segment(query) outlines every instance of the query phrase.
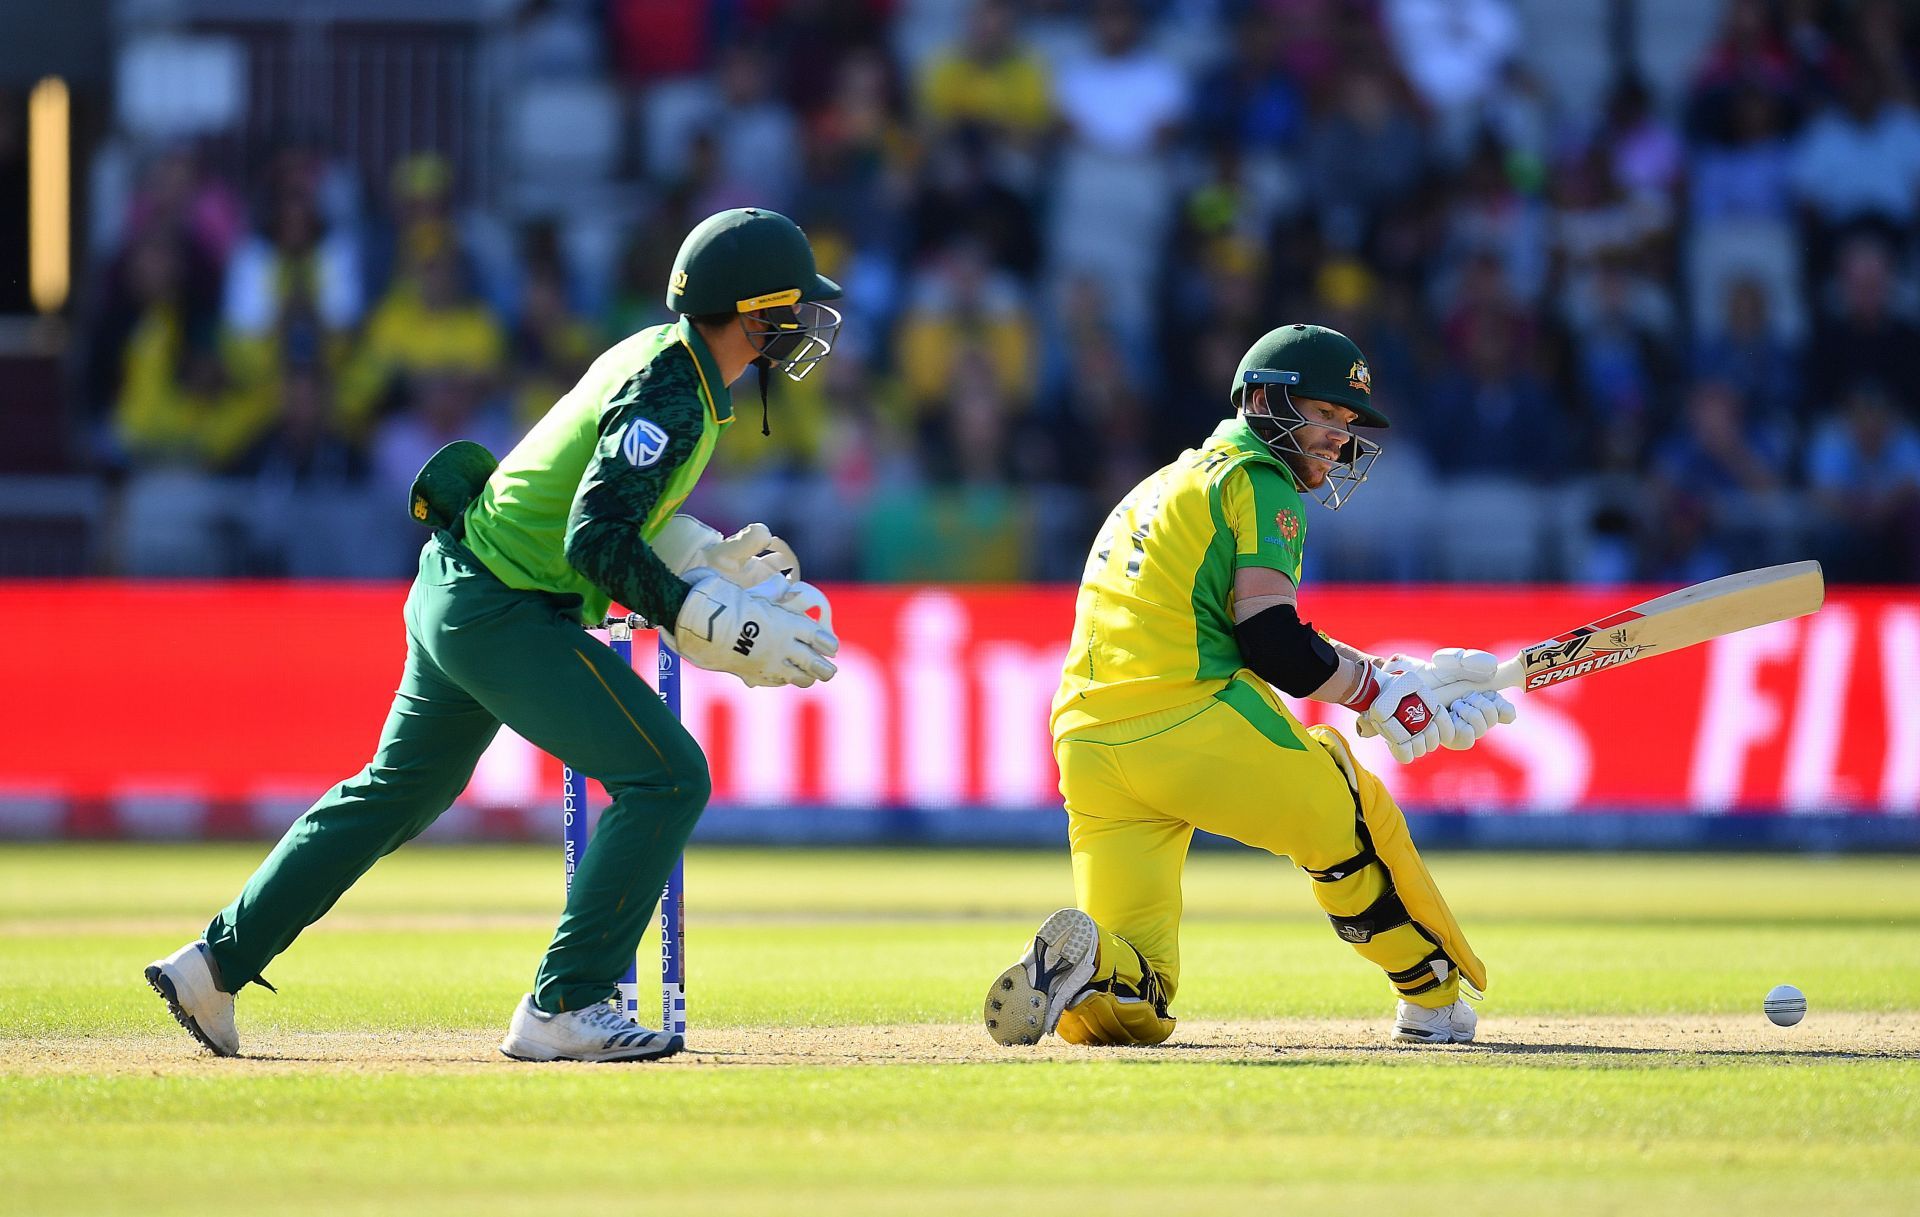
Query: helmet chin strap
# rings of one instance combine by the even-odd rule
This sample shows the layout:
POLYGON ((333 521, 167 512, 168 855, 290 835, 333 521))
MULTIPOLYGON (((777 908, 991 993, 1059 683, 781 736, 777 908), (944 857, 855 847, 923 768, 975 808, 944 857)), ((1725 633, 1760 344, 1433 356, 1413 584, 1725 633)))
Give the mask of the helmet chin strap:
POLYGON ((764 354, 753 361, 757 371, 760 396, 762 407, 762 436, 770 436, 770 428, 768 418, 768 401, 770 374, 770 360, 764 354))
POLYGON ((756 355, 752 362, 758 373, 762 410, 762 435, 770 435, 768 399, 771 374, 775 369, 783 371, 794 381, 802 380, 832 349, 832 338, 842 321, 838 312, 823 304, 803 302, 798 308, 772 309, 759 321, 768 328, 759 332, 749 328, 748 319, 754 314, 740 313, 739 326, 756 355))

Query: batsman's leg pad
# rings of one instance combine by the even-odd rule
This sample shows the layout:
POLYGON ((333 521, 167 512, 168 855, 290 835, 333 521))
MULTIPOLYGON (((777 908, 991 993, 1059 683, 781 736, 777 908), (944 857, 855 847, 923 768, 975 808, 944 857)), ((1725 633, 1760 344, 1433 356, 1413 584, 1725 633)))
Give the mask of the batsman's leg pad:
POLYGON ((1162 1013, 1151 1000, 1108 992, 1090 991, 1077 1000, 1076 1004, 1062 1013, 1057 1028, 1058 1035, 1069 1043, 1093 1046, 1152 1046, 1164 1042, 1173 1032, 1177 1020, 1162 1013))
POLYGON ((1157 974, 1141 952, 1126 939, 1103 927, 1098 927, 1099 945, 1096 966, 1089 983, 1093 988, 1142 996, 1151 990, 1157 998, 1162 988, 1157 974))
POLYGON ((1329 726, 1317 725, 1307 729, 1339 765, 1354 793, 1362 853, 1329 869, 1311 872, 1324 907, 1330 903, 1325 887, 1353 887, 1372 896, 1358 913, 1331 916, 1338 934, 1371 959, 1377 953, 1405 961, 1399 969, 1383 963, 1401 995, 1419 1005, 1451 1004, 1456 978, 1483 992, 1487 984, 1485 966, 1473 951, 1415 847, 1400 809, 1377 777, 1356 763, 1344 738, 1329 726), (1418 939, 1428 944, 1423 952, 1413 953, 1418 939), (1384 872, 1377 884, 1363 881, 1384 872))
POLYGON ((1168 1000, 1159 976, 1133 944, 1103 928, 1100 932, 1100 959, 1088 988, 1061 1013, 1056 1032, 1066 1041, 1086 1045, 1158 1045, 1171 1035, 1177 1021, 1167 1014, 1168 1000))

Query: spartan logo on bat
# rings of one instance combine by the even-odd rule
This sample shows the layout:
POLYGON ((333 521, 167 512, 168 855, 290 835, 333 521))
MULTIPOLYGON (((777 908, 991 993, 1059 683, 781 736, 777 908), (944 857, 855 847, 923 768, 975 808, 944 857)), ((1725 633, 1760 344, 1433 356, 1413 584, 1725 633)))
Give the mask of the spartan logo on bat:
POLYGON ((1528 675, 1524 685, 1526 690, 1535 690, 1557 682, 1633 661, 1648 649, 1647 644, 1629 645, 1626 629, 1616 629, 1607 636, 1613 648, 1586 651, 1591 635, 1584 634, 1543 644, 1526 652, 1528 675))
POLYGON ((1575 660, 1585 651, 1590 636, 1583 633, 1575 636, 1552 640, 1529 649, 1526 653, 1525 666, 1530 670, 1557 665, 1575 660))

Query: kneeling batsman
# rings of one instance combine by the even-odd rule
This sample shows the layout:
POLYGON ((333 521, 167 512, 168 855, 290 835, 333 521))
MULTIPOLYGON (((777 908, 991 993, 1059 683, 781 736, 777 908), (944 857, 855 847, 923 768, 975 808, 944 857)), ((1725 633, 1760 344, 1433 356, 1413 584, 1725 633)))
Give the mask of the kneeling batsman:
MULTIPOLYGON (((1191 831, 1186 823, 1291 858, 1312 880, 1313 892, 1340 938, 1384 971, 1398 999, 1392 1038, 1417 1045, 1472 1042, 1478 1017, 1459 993, 1479 994, 1486 974, 1417 851, 1403 815, 1381 780, 1362 766, 1338 731, 1324 725, 1304 729, 1314 748, 1250 756, 1244 723, 1196 715, 1155 736, 1098 749, 1155 810, 1176 800, 1191 800, 1173 819, 1176 858, 1158 863, 1151 819, 1111 821, 1085 789, 1088 765, 1073 747, 1061 752, 1062 790, 1069 791, 1069 822, 1080 907, 1055 912, 1036 932, 1025 955, 990 986, 984 1015, 990 1036, 1003 1045, 1035 1043, 1049 1031, 1085 1045, 1154 1045, 1169 1039, 1177 1022, 1169 1010, 1178 984, 1179 869, 1191 831), (1330 758, 1337 777, 1314 772, 1330 758)), ((1495 726, 1515 722, 1514 704, 1486 687, 1499 660, 1489 652, 1448 648, 1425 660, 1400 654, 1382 660, 1338 643, 1328 644, 1339 656, 1336 673, 1310 695, 1356 710, 1356 734, 1382 737, 1395 760, 1406 765, 1438 749, 1469 750, 1495 726)))
POLYGON ((801 579, 799 561, 788 544, 758 522, 727 537, 693 517, 682 513, 669 520, 652 544, 656 555, 692 587, 674 625, 662 628, 674 650, 699 667, 736 674, 748 687, 805 686, 831 679, 837 670, 830 658, 839 651, 827 599, 817 588, 801 579))
POLYGON ((1000 1044, 1030 1044, 1052 1031, 1078 1044, 1157 1045, 1172 1035, 1181 970, 1182 873, 1192 832, 1203 829, 1288 859, 1305 873, 1338 938, 1381 970, 1398 999, 1393 1036, 1404 1043, 1470 1043, 1478 1018, 1459 994, 1485 989, 1486 973, 1431 876, 1386 785, 1360 764, 1340 730, 1302 724, 1276 692, 1353 709, 1359 735, 1381 737, 1396 761, 1407 764, 1442 749, 1468 749, 1496 725, 1514 721, 1514 706, 1489 687, 1498 661, 1489 653, 1449 647, 1429 657, 1376 657, 1327 637, 1298 614, 1309 497, 1335 510, 1365 482, 1381 445, 1360 431, 1385 428, 1364 355, 1344 334, 1296 323, 1269 331, 1244 356, 1229 393, 1233 413, 1203 441, 1145 479, 1116 506, 1090 548, 1051 724, 1071 851, 1077 907, 1053 913, 1034 934, 1024 957, 991 984, 983 1012, 988 1033, 1000 1044))

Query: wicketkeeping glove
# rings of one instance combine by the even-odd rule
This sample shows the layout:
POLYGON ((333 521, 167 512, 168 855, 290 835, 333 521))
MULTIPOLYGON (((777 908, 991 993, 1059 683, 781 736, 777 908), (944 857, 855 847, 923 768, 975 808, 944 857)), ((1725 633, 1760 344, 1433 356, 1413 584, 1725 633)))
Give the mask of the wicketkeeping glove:
POLYGON ((800 580, 800 563, 790 546, 762 523, 754 523, 723 539, 718 531, 689 515, 678 514, 669 519, 651 543, 653 550, 677 575, 686 578, 691 570, 707 568, 741 587, 754 588, 775 577, 796 583, 800 580))
POLYGON ((770 582, 754 589, 756 593, 772 599, 781 606, 814 618, 830 631, 832 627, 832 615, 829 601, 819 589, 810 583, 795 579, 790 582, 783 581, 778 584, 770 582), (777 593, 769 596, 769 590, 777 593))
POLYGON ((696 568, 686 573, 692 587, 668 641, 689 662, 708 670, 734 673, 751 688, 793 684, 803 688, 830 678, 838 671, 829 657, 838 652, 838 640, 828 624, 738 586, 711 570, 696 568))

